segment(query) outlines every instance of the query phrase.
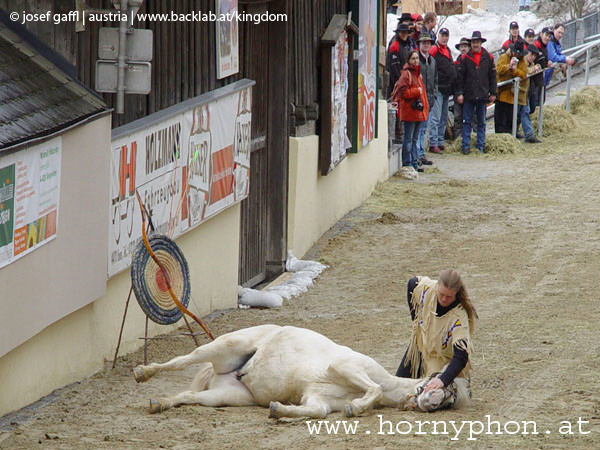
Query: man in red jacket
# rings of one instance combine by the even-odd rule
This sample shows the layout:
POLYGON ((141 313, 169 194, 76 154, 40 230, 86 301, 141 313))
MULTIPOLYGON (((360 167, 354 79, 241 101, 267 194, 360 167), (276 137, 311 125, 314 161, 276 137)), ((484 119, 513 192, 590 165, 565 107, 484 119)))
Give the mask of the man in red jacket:
POLYGON ((474 31, 471 38, 471 50, 460 58, 457 77, 456 92, 457 102, 463 104, 462 154, 470 154, 471 130, 471 125, 474 112, 477 119, 477 141, 476 146, 479 152, 484 153, 486 124, 486 106, 488 102, 494 102, 497 94, 497 83, 495 66, 493 56, 481 46, 486 40, 481 35, 481 31, 474 31))
POLYGON ((502 48, 502 52, 504 52, 508 49, 510 44, 514 44, 518 42, 524 43, 521 45, 525 45, 525 40, 520 36, 519 31, 519 27, 518 22, 514 21, 509 24, 509 38, 503 43, 502 48))

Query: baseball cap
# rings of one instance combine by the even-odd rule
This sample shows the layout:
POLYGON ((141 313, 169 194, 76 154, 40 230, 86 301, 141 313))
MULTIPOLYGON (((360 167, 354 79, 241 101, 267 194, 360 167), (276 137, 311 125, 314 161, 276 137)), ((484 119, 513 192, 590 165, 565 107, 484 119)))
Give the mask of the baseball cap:
POLYGON ((531 36, 535 36, 535 32, 532 28, 528 28, 524 33, 525 38, 526 37, 531 36))
POLYGON ((541 32, 543 34, 550 34, 554 32, 554 31, 553 27, 543 27, 543 28, 541 32))
POLYGON ((439 34, 444 34, 448 35, 450 34, 448 29, 446 28, 441 28, 438 33, 439 34))
POLYGON ((519 28, 519 26, 517 22, 516 21, 512 21, 514 22, 511 22, 509 26, 509 31, 510 29, 519 28))

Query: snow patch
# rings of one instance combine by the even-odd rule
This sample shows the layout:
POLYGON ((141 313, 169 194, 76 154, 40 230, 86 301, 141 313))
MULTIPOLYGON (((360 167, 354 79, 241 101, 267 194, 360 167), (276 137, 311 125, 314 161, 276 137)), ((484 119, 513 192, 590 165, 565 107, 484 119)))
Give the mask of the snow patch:
MULTIPOLYGON (((500 49, 502 45, 509 37, 509 23, 516 20, 519 24, 521 37, 527 28, 533 28, 537 35, 544 26, 553 26, 552 21, 539 18, 535 13, 528 11, 521 11, 508 15, 498 14, 478 9, 472 9, 469 13, 449 16, 441 26, 449 29, 450 33, 449 46, 455 59, 459 54, 455 47, 462 37, 470 38, 473 31, 481 31, 483 38, 488 39, 482 46, 489 51, 494 52, 500 49)), ((387 14, 387 43, 392 39, 400 16, 395 14, 387 14)))
POLYGON ((269 287, 263 290, 257 290, 248 288, 238 287, 238 302, 241 308, 253 306, 272 307, 278 307, 282 305, 283 298, 288 300, 305 292, 313 285, 313 281, 327 266, 315 261, 300 260, 293 256, 292 252, 288 250, 288 257, 286 263, 286 272, 290 272, 290 276, 280 284, 269 287))

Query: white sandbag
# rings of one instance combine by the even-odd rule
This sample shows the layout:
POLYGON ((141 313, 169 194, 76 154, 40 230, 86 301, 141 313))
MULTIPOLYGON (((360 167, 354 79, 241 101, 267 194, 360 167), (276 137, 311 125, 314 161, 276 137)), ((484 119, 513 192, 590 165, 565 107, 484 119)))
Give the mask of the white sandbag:
POLYGON ((238 300, 239 304, 247 306, 274 307, 278 307, 282 305, 282 296, 274 292, 263 290, 264 291, 238 287, 238 300))

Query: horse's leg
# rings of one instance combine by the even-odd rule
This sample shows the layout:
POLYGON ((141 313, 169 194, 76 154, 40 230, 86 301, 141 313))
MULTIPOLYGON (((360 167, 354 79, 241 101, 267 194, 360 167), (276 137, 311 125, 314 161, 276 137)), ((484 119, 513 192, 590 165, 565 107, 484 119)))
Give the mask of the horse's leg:
POLYGON ((269 418, 296 417, 308 417, 318 419, 325 418, 331 411, 329 403, 321 397, 313 395, 308 397, 302 405, 285 405, 278 402, 271 402, 270 407, 269 418))
POLYGON ((137 382, 144 382, 161 371, 165 370, 170 371, 182 370, 190 365, 205 362, 211 362, 216 374, 222 374, 231 372, 241 367, 251 356, 268 335, 280 327, 275 325, 262 325, 226 334, 205 345, 200 346, 187 355, 176 357, 163 364, 153 363, 146 366, 140 365, 133 369, 134 377, 137 382))
POLYGON ((350 401, 346 406, 344 412, 347 417, 352 417, 360 414, 372 406, 382 398, 383 391, 381 386, 373 381, 368 375, 364 368, 359 365, 353 366, 344 362, 334 362, 328 368, 328 373, 331 377, 331 381, 337 384, 346 384, 364 392, 364 396, 350 401))
POLYGON ((211 382, 210 389, 199 392, 193 391, 186 391, 169 398, 150 399, 150 413, 156 413, 161 412, 173 407, 185 404, 198 404, 204 406, 216 407, 223 406, 249 406, 255 404, 254 398, 245 385, 236 379, 234 374, 227 374, 223 375, 216 375, 211 382))

